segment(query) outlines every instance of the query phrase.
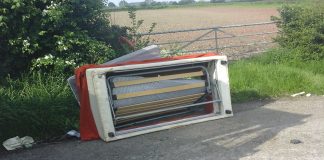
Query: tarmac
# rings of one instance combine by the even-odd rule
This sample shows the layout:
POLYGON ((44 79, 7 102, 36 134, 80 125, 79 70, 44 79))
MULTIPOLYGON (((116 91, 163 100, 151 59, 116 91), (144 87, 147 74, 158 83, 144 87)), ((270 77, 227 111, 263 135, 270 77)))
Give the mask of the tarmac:
POLYGON ((236 160, 240 159, 271 160, 289 159, 300 160, 308 159, 315 160, 324 160, 324 96, 312 96, 310 97, 290 97, 273 100, 257 101, 233 105, 234 113, 233 117, 206 122, 152 133, 107 143, 100 140, 90 141, 85 142, 76 140, 50 144, 44 144, 36 145, 29 149, 25 149, 11 152, 4 152, 0 153, 0 159, 9 160, 18 160, 22 159, 31 160, 41 159, 56 160, 115 160, 120 159, 141 160, 145 159, 190 160, 236 160))

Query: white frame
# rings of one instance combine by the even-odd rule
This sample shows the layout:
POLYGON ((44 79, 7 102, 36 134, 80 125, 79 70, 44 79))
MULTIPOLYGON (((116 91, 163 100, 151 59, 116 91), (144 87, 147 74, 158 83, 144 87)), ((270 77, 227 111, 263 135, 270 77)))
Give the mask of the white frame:
POLYGON ((88 87, 90 103, 92 112, 100 138, 107 142, 120 139, 143 134, 162 130, 180 126, 212 120, 233 116, 230 94, 227 60, 227 56, 211 56, 209 57, 204 57, 185 59, 161 62, 129 65, 103 68, 94 68, 86 70, 86 75, 88 87), (208 68, 212 85, 213 99, 217 93, 216 87, 219 87, 220 98, 222 101, 220 107, 218 102, 213 103, 214 109, 214 113, 194 118, 190 118, 171 122, 165 122, 158 125, 154 125, 154 127, 144 127, 145 129, 140 129, 125 131, 120 131, 116 132, 113 122, 108 95, 106 81, 106 73, 110 72, 121 71, 144 70, 144 69, 178 65, 182 65, 196 63, 200 62, 208 62, 209 64, 208 68))

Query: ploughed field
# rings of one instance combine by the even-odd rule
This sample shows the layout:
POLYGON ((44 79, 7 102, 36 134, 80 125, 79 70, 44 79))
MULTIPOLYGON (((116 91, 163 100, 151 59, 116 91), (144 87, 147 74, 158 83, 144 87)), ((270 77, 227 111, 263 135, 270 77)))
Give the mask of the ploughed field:
MULTIPOLYGON (((137 19, 143 19, 144 23, 138 32, 147 32, 151 24, 155 22, 157 25, 154 30, 154 32, 158 32, 202 28, 207 28, 211 27, 265 22, 269 22, 271 17, 272 16, 278 16, 277 8, 272 6, 264 6, 260 7, 256 6, 233 6, 230 5, 226 6, 195 7, 189 8, 174 8, 150 10, 141 10, 137 11, 137 19)), ((256 53, 270 47, 276 44, 268 44, 276 34, 272 33, 277 31, 275 24, 274 24, 229 28, 222 29, 217 32, 218 42, 219 52, 232 56, 233 59, 240 57, 248 56, 252 53, 256 53), (230 37, 254 34, 267 32, 269 34, 262 35, 230 38, 230 37), (249 46, 241 47, 229 47, 234 46, 244 45, 249 43, 249 46), (256 43, 263 43, 261 44, 254 44, 256 43)), ((154 35, 150 36, 150 39, 157 43, 180 41, 188 41, 193 40, 206 33, 211 30, 206 30, 202 31, 182 32, 154 35)), ((203 50, 217 47, 216 46, 215 38, 215 32, 211 32, 200 39, 211 39, 206 41, 198 41, 181 50, 183 51, 196 50, 203 50)), ((115 12, 111 13, 111 22, 114 24, 130 26, 130 22, 127 11, 115 12)), ((162 45, 161 48, 176 51, 187 43, 173 43, 169 45, 162 45)))

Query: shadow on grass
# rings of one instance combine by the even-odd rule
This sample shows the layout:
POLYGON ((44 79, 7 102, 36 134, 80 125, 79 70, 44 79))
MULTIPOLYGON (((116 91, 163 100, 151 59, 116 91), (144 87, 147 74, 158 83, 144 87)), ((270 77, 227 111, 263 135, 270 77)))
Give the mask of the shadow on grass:
POLYGON ((237 103, 250 101, 259 100, 270 99, 271 97, 267 95, 261 95, 257 92, 254 90, 245 90, 243 91, 231 91, 231 99, 233 103, 237 103))

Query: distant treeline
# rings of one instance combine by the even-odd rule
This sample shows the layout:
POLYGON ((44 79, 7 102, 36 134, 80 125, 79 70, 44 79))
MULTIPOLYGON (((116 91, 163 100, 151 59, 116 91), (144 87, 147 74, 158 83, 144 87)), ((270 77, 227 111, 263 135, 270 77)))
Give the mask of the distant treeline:
POLYGON ((179 2, 175 1, 159 2, 152 0, 145 0, 142 2, 137 2, 129 3, 125 0, 121 0, 118 5, 118 6, 112 2, 108 2, 106 3, 107 9, 106 7, 107 10, 120 11, 124 11, 131 7, 131 8, 142 9, 156 9, 169 8, 185 6, 202 6, 209 5, 213 3, 215 4, 219 4, 223 3, 224 4, 228 4, 240 2, 247 2, 268 3, 281 3, 289 1, 290 2, 296 2, 300 0, 215 0, 205 1, 201 0, 197 1, 193 0, 180 0, 179 2))

